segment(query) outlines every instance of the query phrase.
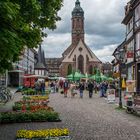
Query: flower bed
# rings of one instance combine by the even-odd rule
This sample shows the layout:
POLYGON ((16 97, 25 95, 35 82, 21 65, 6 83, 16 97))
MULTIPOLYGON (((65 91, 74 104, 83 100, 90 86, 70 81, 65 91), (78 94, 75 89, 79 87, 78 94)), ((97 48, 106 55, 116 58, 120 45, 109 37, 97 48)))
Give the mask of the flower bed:
POLYGON ((59 117, 59 114, 57 112, 51 111, 41 110, 39 110, 35 112, 28 112, 30 111, 24 112, 8 112, 0 113, 0 123, 12 123, 27 122, 32 122, 36 121, 43 122, 41 121, 56 122, 61 121, 59 117))
POLYGON ((48 106, 49 99, 48 101, 48 96, 37 96, 31 97, 33 96, 26 97, 24 96, 22 100, 15 102, 15 105, 13 107, 13 111, 24 111, 28 110, 32 111, 36 111, 40 109, 45 109, 49 111, 53 111, 53 108, 48 106))
MULTIPOLYGON (((41 95, 43 93, 40 91, 36 91, 36 90, 31 88, 27 88, 27 89, 22 90, 22 95, 41 95)), ((48 89, 46 90, 45 90, 44 94, 46 94, 46 95, 50 93, 50 90, 48 89)))
POLYGON ((13 107, 13 111, 21 111, 25 112, 26 111, 30 111, 34 112, 40 109, 46 110, 49 111, 54 111, 52 107, 49 106, 39 105, 25 104, 17 104, 19 105, 14 105, 13 107))
POLYGON ((49 103, 48 98, 48 96, 44 97, 46 96, 36 96, 34 97, 23 97, 23 100, 22 100, 15 102, 15 106, 14 104, 13 109, 15 111, 24 111, 28 110, 33 111, 37 111, 39 109, 45 109, 49 111, 53 111, 53 108, 48 106, 48 101, 49 103))
POLYGON ((23 97, 23 100, 14 103, 16 104, 13 107, 14 112, 8 112, 0 113, 0 123, 8 123, 25 122, 30 122, 39 121, 39 122, 43 121, 47 121, 52 122, 61 121, 57 112, 54 112, 53 108, 48 106, 48 96, 37 96, 33 97, 23 97))
POLYGON ((44 130, 18 130, 16 136, 17 140, 71 140, 69 136, 69 130, 67 129, 48 129, 44 130))
POLYGON ((23 96, 23 100, 25 101, 29 100, 33 100, 35 101, 38 100, 36 101, 41 100, 48 100, 50 98, 46 95, 47 96, 37 95, 35 96, 23 96))

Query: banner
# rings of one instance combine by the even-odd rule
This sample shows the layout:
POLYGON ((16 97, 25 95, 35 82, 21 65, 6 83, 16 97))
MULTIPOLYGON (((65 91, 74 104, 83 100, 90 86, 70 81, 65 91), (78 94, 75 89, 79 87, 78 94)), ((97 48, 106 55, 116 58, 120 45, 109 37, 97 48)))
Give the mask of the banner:
POLYGON ((136 92, 136 81, 134 80, 127 80, 126 83, 126 91, 129 92, 136 92))

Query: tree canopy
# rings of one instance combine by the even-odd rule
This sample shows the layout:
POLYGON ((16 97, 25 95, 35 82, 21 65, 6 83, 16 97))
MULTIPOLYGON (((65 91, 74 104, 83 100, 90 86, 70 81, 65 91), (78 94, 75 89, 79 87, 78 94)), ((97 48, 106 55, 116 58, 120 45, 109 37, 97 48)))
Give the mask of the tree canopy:
POLYGON ((37 47, 41 42, 43 37, 47 35, 42 31, 46 28, 51 29, 55 29, 56 27, 56 22, 61 19, 58 15, 58 12, 62 6, 63 2, 63 0, 0 0, 0 73, 4 72, 6 69, 10 69, 12 67, 12 63, 18 60, 20 53, 24 48, 26 46, 30 48, 32 48, 37 47))

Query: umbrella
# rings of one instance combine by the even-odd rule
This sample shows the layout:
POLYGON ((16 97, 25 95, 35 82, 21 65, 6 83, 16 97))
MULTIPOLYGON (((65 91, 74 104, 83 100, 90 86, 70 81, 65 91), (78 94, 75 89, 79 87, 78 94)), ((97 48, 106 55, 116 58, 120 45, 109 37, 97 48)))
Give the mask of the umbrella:
POLYGON ((100 77, 102 81, 107 80, 107 77, 101 73, 101 76, 100 77))
POLYGON ((54 80, 58 80, 60 78, 58 77, 54 76, 56 77, 49 77, 49 79, 54 80))
POLYGON ((71 75, 67 75, 67 78, 73 78, 73 74, 69 74, 71 75))
POLYGON ((67 79, 70 80, 74 80, 74 74, 69 74, 71 75, 67 75, 67 79))
POLYGON ((108 77, 107 79, 108 81, 112 81, 115 80, 111 77, 108 77))
POLYGON ((75 72, 74 76, 75 80, 81 80, 79 79, 86 77, 84 75, 78 72, 75 72))
POLYGON ((40 75, 24 75, 23 78, 50 78, 48 76, 40 75))
POLYGON ((89 78, 94 80, 96 81, 99 82, 101 81, 101 77, 97 75, 93 75, 89 78))

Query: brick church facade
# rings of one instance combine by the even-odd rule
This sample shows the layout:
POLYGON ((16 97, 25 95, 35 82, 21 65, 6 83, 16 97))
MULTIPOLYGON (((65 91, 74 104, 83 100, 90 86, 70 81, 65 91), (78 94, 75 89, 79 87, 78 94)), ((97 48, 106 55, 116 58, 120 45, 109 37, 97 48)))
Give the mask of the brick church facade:
POLYGON ((84 35, 85 35, 84 28, 84 12, 80 5, 80 4, 79 0, 76 0, 74 10, 73 8, 72 15, 72 34, 71 32, 72 40, 71 45, 64 51, 62 55, 63 59, 61 64, 60 67, 60 75, 64 77, 67 75, 72 73, 72 71, 79 71, 84 74, 86 73, 88 74, 92 74, 93 70, 95 67, 99 69, 101 69, 102 62, 97 58, 97 57, 86 44, 85 42, 84 35))

